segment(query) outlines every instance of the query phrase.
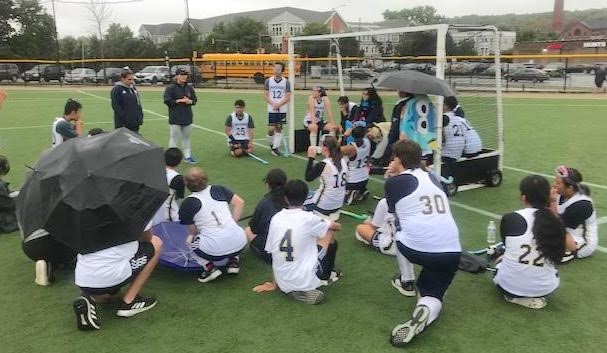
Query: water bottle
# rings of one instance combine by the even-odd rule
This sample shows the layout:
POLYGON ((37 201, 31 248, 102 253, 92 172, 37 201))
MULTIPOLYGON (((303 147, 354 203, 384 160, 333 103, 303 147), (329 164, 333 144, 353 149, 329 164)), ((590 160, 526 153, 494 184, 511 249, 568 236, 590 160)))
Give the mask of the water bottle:
POLYGON ((487 247, 490 248, 495 244, 496 240, 496 233, 497 231, 495 223, 492 219, 488 224, 487 229, 487 247))

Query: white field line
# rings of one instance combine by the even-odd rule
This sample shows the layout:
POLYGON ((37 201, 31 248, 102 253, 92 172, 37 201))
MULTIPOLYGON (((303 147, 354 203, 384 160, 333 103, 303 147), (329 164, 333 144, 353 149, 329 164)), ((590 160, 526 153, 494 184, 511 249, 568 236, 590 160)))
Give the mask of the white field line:
POLYGON ((600 225, 607 223, 607 216, 602 217, 597 219, 597 224, 600 225))
MULTIPOLYGON (((450 204, 460 208, 492 218, 497 220, 502 218, 497 214, 481 209, 463 204, 455 201, 449 200, 450 204)), ((196 124, 192 124, 192 126, 204 131, 206 131, 221 136, 225 136, 225 133, 204 127, 196 124)), ((83 91, 79 91, 80 93, 101 99, 109 101, 111 100, 108 98, 96 95, 83 91)), ((168 116, 160 114, 156 112, 150 110, 144 109, 144 111, 153 115, 164 118, 164 119, 168 119, 168 116)), ((290 154, 290 157, 294 157, 301 160, 307 161, 307 158, 300 156, 296 154, 290 154)), ((384 180, 374 177, 370 177, 370 180, 379 183, 383 184, 384 180)), ((255 145, 267 149, 270 147, 265 144, 254 142, 255 145)), ((597 248, 599 251, 607 253, 607 248, 599 246, 597 248)))
MULTIPOLYGON (((8 127, 0 128, 0 131, 9 130, 20 130, 24 129, 43 128, 51 128, 53 124, 50 124, 46 125, 25 126, 15 127, 8 127)), ((115 122, 111 121, 87 122, 85 121, 86 124, 92 126, 104 124, 112 124, 115 122)), ((158 121, 165 120, 167 119, 159 118, 154 118, 152 119, 146 119, 146 121, 158 121)))
MULTIPOLYGON (((554 175, 551 175, 539 173, 532 171, 508 166, 504 166, 504 169, 506 169, 510 170, 527 174, 535 174, 546 177, 547 178, 554 178, 554 175)), ((607 186, 583 181, 582 183, 592 187, 595 188, 603 189, 607 190, 607 186)))

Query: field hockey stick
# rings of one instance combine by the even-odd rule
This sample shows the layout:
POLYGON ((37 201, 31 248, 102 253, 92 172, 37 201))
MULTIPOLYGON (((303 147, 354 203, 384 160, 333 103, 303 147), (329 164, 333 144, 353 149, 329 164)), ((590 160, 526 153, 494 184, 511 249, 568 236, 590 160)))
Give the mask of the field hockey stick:
POLYGON ((448 176, 450 177, 446 178, 442 176, 440 176, 440 179, 442 183, 447 184, 451 184, 455 181, 454 180, 453 176, 448 176))
POLYGON ((247 153, 247 155, 258 161, 263 164, 269 164, 269 162, 259 157, 252 153, 247 153))
POLYGON ((364 214, 359 214, 352 212, 344 210, 340 210, 340 213, 344 215, 349 216, 355 219, 360 220, 366 220, 368 217, 368 215, 364 214))
POLYGON ((377 195, 373 195, 373 199, 379 201, 383 198, 377 195))
POLYGON ((289 157, 290 153, 289 150, 289 146, 287 145, 287 141, 285 136, 283 133, 282 138, 282 139, 284 150, 284 157, 289 157))
POLYGON ((253 214, 250 215, 242 217, 238 220, 238 222, 250 219, 253 217, 253 214))
MULTIPOLYGON (((470 253, 476 255, 486 254, 488 250, 488 247, 480 249, 467 251, 470 253)), ((495 244, 491 247, 496 248, 503 245, 503 242, 500 242, 495 244)))

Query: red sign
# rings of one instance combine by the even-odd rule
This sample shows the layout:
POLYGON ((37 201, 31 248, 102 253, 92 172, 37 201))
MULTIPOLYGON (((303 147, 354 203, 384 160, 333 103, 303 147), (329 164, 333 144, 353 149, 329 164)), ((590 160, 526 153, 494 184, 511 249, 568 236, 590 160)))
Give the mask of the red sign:
POLYGON ((551 43, 546 46, 546 49, 551 50, 559 50, 563 48, 563 44, 561 43, 551 43))

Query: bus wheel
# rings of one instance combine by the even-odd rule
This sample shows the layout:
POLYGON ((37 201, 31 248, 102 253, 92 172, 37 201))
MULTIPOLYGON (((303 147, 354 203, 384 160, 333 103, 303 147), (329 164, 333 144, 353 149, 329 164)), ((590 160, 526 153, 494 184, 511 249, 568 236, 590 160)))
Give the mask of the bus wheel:
POLYGON ((259 72, 258 72, 254 74, 253 79, 255 83, 260 84, 261 84, 265 82, 265 78, 263 74, 259 72))

